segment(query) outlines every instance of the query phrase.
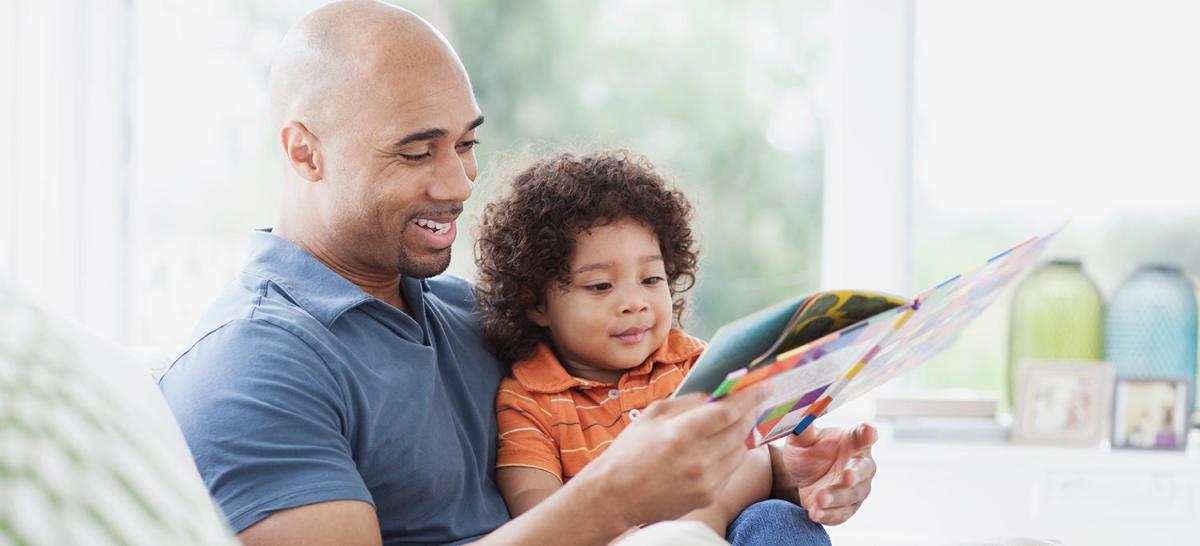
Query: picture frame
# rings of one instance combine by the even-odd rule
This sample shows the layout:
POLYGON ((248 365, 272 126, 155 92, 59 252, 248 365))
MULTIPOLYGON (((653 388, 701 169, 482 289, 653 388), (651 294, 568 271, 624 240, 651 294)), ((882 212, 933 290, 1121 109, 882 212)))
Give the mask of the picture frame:
POLYGON ((1099 361, 1051 361, 1023 360, 1019 366, 1015 414, 1010 437, 1014 442, 1068 445, 1097 445, 1105 439, 1111 413, 1115 368, 1111 363, 1099 361))
POLYGON ((1115 383, 1111 442, 1114 449, 1162 450, 1186 450, 1190 416, 1189 406, 1191 383, 1188 379, 1150 378, 1120 378, 1115 383))

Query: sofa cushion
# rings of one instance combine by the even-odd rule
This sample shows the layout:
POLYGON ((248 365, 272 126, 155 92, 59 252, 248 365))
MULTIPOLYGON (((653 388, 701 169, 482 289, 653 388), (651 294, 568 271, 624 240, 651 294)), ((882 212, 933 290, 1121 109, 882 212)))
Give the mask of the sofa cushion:
POLYGON ((63 320, 51 317, 0 285, 0 544, 236 544, 232 533, 208 495, 183 438, 150 374, 124 351, 63 320))

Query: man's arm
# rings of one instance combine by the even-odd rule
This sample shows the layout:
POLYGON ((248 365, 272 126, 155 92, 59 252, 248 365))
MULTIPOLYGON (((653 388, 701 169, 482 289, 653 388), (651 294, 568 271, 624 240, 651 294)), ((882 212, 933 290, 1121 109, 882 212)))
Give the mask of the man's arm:
POLYGON ((278 511, 248 528, 237 536, 245 546, 296 546, 336 544, 350 546, 379 546, 382 542, 377 514, 370 504, 359 501, 330 501, 278 511))
POLYGON ((554 494, 486 537, 482 542, 487 544, 542 543, 567 544, 594 544, 608 542, 634 526, 676 518, 713 502, 731 475, 745 460, 747 453, 743 441, 753 422, 755 408, 765 400, 768 391, 760 387, 738 393, 715 403, 705 404, 703 395, 655 402, 604 453, 554 494))
POLYGON ((766 447, 762 447, 750 451, 745 462, 739 467, 719 495, 717 501, 710 505, 685 515, 682 519, 697 520, 706 524, 722 537, 726 536, 728 525, 750 505, 768 498, 773 487, 772 472, 770 456, 766 447))
MULTIPOLYGON (((320 356, 294 334, 261 320, 235 320, 204 337, 173 365, 160 381, 160 387, 185 436, 200 473, 236 532, 248 531, 267 520, 289 512, 315 514, 312 520, 336 528, 335 522, 344 515, 359 516, 361 508, 369 509, 375 542, 380 539, 369 492, 357 470, 348 440, 340 431, 340 416, 345 414, 338 385, 320 356), (345 513, 343 506, 359 508, 345 513)), ((249 536, 258 541, 271 535, 266 531, 284 529, 280 522, 311 521, 307 517, 279 518, 249 536)), ((361 524, 339 526, 359 530, 361 524)))

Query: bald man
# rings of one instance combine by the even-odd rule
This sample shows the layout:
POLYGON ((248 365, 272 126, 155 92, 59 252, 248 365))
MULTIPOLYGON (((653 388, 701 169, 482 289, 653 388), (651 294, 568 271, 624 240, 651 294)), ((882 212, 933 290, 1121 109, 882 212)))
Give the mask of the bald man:
MULTIPOLYGON (((493 397, 506 368, 485 351, 473 313, 470 284, 444 275, 458 219, 476 176, 476 131, 484 121, 464 69, 450 45, 432 26, 408 12, 376 2, 352 0, 326 6, 309 15, 285 37, 271 71, 271 110, 286 166, 283 206, 275 230, 253 233, 249 260, 241 274, 203 319, 194 342, 160 380, 161 388, 178 420, 209 490, 245 544, 504 543, 602 544, 638 525, 675 518, 710 502, 745 454, 741 441, 765 392, 749 391, 711 405, 691 397, 656 403, 594 463, 546 501, 512 522, 493 481, 496 444, 493 397)), ((874 430, 865 426, 854 432, 828 430, 798 438, 773 454, 777 495, 796 511, 802 502, 815 522, 839 523, 852 515, 869 491, 875 465, 870 453, 874 430)), ((794 530, 773 515, 770 523, 745 524, 744 529, 794 530)))

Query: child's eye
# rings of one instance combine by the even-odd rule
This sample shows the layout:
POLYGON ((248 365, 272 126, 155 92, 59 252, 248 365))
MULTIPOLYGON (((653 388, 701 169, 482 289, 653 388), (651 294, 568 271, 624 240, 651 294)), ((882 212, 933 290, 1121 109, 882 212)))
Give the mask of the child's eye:
POLYGON ((606 291, 612 287, 612 283, 597 283, 585 286, 586 290, 594 292, 602 292, 606 291))
POLYGON ((657 276, 653 276, 647 278, 643 280, 643 284, 649 285, 653 286, 665 281, 664 277, 657 276))

